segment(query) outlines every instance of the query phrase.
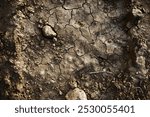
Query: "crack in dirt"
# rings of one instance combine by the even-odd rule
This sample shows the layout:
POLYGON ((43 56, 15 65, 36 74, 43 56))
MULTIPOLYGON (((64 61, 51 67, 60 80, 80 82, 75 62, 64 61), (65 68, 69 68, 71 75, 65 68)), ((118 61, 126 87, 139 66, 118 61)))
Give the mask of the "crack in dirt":
POLYGON ((76 2, 72 0, 47 0, 43 1, 39 0, 24 0, 21 2, 16 1, 13 3, 10 1, 4 0, 1 2, 0 13, 1 15, 0 20, 2 23, 0 23, 0 70, 0 85, 1 91, 0 95, 1 99, 65 99, 65 96, 69 90, 77 87, 83 90, 86 94, 88 99, 149 99, 150 95, 150 89, 146 88, 149 86, 149 69, 150 63, 149 58, 150 48, 149 38, 150 40, 149 30, 150 24, 149 9, 148 4, 150 4, 148 0, 141 1, 141 0, 133 1, 135 0, 119 0, 115 1, 105 0, 77 0, 76 2), (56 34, 56 37, 47 37, 43 34, 42 29, 45 25, 50 26, 56 34), (3 13, 4 9, 3 4, 7 9, 9 3, 9 7, 8 12, 3 13), (73 81, 77 83, 75 87, 69 82, 73 81), (3 23, 6 27, 3 30, 3 23), (16 49, 12 49, 13 46, 16 49), (3 66, 7 63, 7 66, 3 66), (7 20, 9 17, 10 21, 7 20))

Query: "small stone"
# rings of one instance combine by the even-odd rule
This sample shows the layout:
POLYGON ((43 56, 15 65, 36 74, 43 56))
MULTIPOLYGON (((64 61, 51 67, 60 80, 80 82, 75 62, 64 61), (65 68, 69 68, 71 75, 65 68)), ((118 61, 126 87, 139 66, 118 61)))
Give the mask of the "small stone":
POLYGON ((14 63, 14 59, 12 58, 10 58, 9 61, 10 63, 14 63))
POLYGON ((136 58, 136 62, 140 67, 145 68, 145 58, 143 56, 139 56, 136 58))
POLYGON ((25 0, 18 0, 16 1, 17 5, 23 5, 25 2, 25 0))
POLYGON ((102 89, 103 86, 102 83, 97 84, 99 85, 99 89, 102 89))
POLYGON ((52 44, 54 48, 56 45, 56 44, 52 44))
POLYGON ((27 8, 30 13, 34 13, 35 11, 33 7, 29 7, 27 8))
POLYGON ((39 90, 42 91, 43 91, 42 87, 40 87, 39 90))
POLYGON ((132 14, 137 17, 138 16, 139 17, 143 17, 144 15, 140 9, 135 8, 132 10, 132 14))
POLYGON ((54 41, 57 42, 58 41, 56 37, 54 37, 54 41))
POLYGON ((66 95, 67 96, 65 96, 67 100, 87 100, 87 97, 85 93, 82 89, 76 88, 74 90, 70 90, 66 95))
POLYGON ((45 25, 42 29, 42 31, 45 37, 56 37, 56 34, 53 30, 49 25, 45 25))
POLYGON ((98 92, 96 91, 92 93, 91 94, 91 98, 94 99, 98 99, 98 92))
POLYGON ((5 78, 4 79, 6 85, 11 86, 11 82, 10 79, 8 79, 7 77, 5 78))
POLYGON ((59 91, 59 95, 63 95, 63 93, 60 89, 59 91))
POLYGON ((73 89, 77 87, 77 83, 75 79, 72 79, 69 83, 70 87, 73 89))
POLYGON ((41 68, 40 75, 45 75, 45 71, 46 70, 42 69, 41 68))
POLYGON ((23 85, 24 84, 20 83, 16 85, 17 90, 21 92, 23 91, 23 85))
POLYGON ((89 84, 91 83, 87 82, 83 85, 85 85, 85 87, 89 87, 91 85, 89 84))

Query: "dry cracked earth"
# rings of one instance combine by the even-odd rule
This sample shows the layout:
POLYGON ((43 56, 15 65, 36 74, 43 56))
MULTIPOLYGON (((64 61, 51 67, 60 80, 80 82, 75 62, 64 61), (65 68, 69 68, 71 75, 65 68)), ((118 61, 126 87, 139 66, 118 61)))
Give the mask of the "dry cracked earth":
POLYGON ((51 100, 78 99, 98 100, 127 99, 150 99, 150 7, 150 0, 1 0, 0 3, 0 99, 47 99, 51 100))

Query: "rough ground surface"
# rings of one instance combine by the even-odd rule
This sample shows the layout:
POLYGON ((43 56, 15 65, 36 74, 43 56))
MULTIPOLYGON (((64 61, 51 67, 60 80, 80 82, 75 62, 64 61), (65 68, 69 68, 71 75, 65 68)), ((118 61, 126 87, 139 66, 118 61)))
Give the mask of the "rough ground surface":
POLYGON ((0 3, 0 99, 65 99, 67 93, 73 91, 78 88, 89 99, 150 99, 150 7, 150 0, 1 0, 0 3))

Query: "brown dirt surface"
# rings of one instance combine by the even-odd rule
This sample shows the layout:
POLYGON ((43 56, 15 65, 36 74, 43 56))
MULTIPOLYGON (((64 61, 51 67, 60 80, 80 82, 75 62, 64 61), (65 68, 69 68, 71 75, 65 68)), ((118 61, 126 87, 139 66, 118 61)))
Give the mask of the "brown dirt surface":
POLYGON ((0 99, 43 99, 56 100, 73 99, 80 98, 96 100, 117 99, 150 99, 150 7, 150 0, 1 0, 0 3, 0 99), (70 95, 76 97, 67 97, 70 95))

